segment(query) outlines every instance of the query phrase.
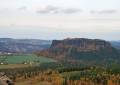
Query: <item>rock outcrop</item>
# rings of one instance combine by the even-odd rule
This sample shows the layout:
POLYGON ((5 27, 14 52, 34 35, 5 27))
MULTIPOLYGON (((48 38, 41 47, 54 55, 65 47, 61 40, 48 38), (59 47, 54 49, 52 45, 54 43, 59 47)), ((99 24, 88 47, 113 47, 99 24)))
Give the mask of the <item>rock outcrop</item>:
POLYGON ((14 85, 13 81, 6 76, 4 72, 0 72, 0 85, 14 85))

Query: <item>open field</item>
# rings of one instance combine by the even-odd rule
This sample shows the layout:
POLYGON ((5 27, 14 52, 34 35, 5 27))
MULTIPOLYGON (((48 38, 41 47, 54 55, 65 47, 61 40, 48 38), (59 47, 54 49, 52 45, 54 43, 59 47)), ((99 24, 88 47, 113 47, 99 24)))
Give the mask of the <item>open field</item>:
POLYGON ((6 65, 0 65, 0 69, 10 69, 17 68, 30 67, 32 65, 28 64, 10 64, 6 65))
POLYGON ((8 56, 5 55, 4 56, 0 56, 0 62, 1 66, 0 64, 0 69, 15 68, 19 68, 28 67, 40 64, 45 63, 54 62, 56 61, 49 58, 47 58, 40 56, 42 57, 38 57, 34 55, 8 55, 10 56, 6 55, 8 56))
POLYGON ((0 63, 11 64, 23 64, 27 63, 25 64, 39 63, 43 63, 54 62, 54 60, 47 58, 40 56, 42 57, 38 57, 34 55, 12 55, 8 56, 0 56, 0 63))

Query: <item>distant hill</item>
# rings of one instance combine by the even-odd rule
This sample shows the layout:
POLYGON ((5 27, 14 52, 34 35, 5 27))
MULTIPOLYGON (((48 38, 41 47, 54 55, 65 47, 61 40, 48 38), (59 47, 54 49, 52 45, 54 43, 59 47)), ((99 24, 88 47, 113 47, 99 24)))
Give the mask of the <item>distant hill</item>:
POLYGON ((4 38, 0 38, 0 53, 4 52, 8 52, 23 53, 29 53, 42 50, 47 48, 51 45, 51 41, 47 40, 32 39, 18 39, 4 38))
POLYGON ((107 63, 109 64, 114 63, 118 63, 120 59, 120 52, 110 44, 111 43, 104 40, 97 39, 93 39, 77 38, 73 38, 71 39, 57 40, 53 40, 52 44, 49 49, 44 50, 38 53, 37 55, 45 56, 48 57, 53 58, 59 61, 73 63, 79 63, 88 65, 103 64, 103 65, 107 63))
POLYGON ((112 46, 118 49, 120 49, 120 41, 111 41, 110 44, 111 42, 112 46))

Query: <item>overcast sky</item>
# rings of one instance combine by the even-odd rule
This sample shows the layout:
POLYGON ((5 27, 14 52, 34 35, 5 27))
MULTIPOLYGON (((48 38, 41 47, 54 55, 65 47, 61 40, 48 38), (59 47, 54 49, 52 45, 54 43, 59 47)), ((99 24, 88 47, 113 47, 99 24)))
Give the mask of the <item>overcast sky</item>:
POLYGON ((69 37, 80 37, 95 38, 99 38, 109 40, 120 40, 120 0, 0 0, 0 37, 22 38, 28 38, 47 39, 61 39, 69 37))

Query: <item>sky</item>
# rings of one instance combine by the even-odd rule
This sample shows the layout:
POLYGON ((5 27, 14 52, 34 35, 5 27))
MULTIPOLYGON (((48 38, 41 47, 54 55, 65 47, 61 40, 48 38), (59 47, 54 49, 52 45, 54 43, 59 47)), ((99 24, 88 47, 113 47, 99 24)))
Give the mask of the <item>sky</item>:
POLYGON ((120 13, 120 0, 0 0, 0 37, 3 38, 15 38, 44 39, 50 39, 48 40, 55 39, 62 39, 70 37, 73 38, 75 37, 80 38, 96 38, 110 40, 120 40, 120 13))

